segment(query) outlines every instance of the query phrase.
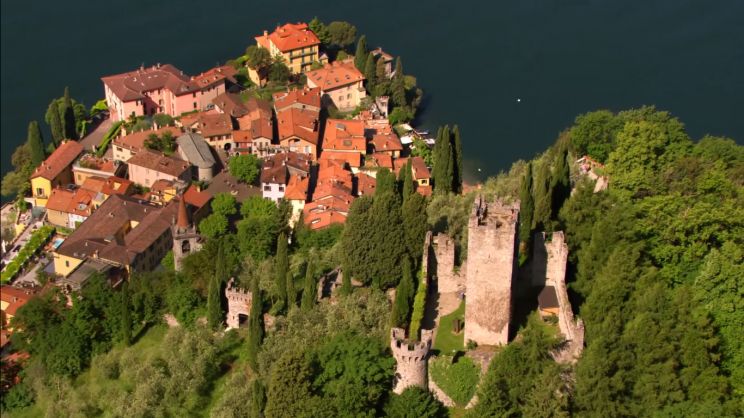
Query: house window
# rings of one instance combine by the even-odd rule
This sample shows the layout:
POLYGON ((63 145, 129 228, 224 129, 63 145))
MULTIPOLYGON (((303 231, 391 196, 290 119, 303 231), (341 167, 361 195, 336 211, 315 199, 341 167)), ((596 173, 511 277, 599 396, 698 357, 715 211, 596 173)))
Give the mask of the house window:
POLYGON ((193 93, 193 98, 196 98, 196 92, 193 93))
POLYGON ((78 181, 81 181, 82 179, 82 177, 79 173, 77 176, 78 181))
POLYGON ((193 102, 193 108, 196 109, 197 109, 197 103, 195 102, 193 102))
POLYGON ((269 192, 267 191, 271 191, 271 186, 269 185, 264 185, 263 190, 269 192))
POLYGON ((65 260, 65 267, 69 267, 69 261, 67 260, 65 260))
POLYGON ((351 97, 351 94, 347 94, 347 97, 346 97, 348 101, 351 97))
POLYGON ((37 196, 41 196, 45 193, 44 192, 43 188, 37 188, 36 190, 36 194, 37 196))

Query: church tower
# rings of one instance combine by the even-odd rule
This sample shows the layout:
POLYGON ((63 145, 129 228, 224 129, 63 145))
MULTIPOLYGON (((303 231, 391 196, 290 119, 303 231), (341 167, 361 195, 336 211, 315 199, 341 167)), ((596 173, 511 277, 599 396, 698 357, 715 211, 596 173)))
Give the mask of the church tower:
POLYGON ((180 272, 182 265, 182 261, 185 256, 193 252, 198 251, 201 247, 200 235, 197 233, 196 226, 191 223, 188 210, 183 195, 179 200, 177 219, 174 225, 172 225, 173 250, 175 270, 180 272))

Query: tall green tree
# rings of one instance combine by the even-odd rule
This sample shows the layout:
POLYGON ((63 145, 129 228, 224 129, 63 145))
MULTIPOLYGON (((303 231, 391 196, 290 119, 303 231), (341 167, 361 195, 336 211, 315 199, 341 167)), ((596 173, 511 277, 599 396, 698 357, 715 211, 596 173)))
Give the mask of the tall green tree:
POLYGON ((317 295, 317 285, 315 280, 314 269, 314 264, 312 258, 307 261, 305 276, 304 286, 301 303, 301 309, 306 312, 312 309, 315 303, 317 295))
POLYGON ((453 153, 450 129, 447 124, 439 131, 435 147, 435 152, 434 171, 432 176, 434 181, 434 190, 439 194, 444 194, 452 192, 452 188, 454 181, 454 171, 455 163, 453 160, 453 153))
POLYGON ((73 103, 69 91, 69 87, 65 87, 63 99, 63 104, 61 108, 60 107, 62 122, 63 130, 65 138, 72 139, 77 139, 76 125, 76 121, 75 117, 73 103))
POLYGON ((207 320, 210 327, 215 330, 219 328, 223 321, 222 294, 222 284, 226 275, 225 266, 224 245, 221 241, 215 261, 215 273, 209 284, 207 303, 207 320))
POLYGON ((251 388, 251 409, 250 418, 263 418, 263 412, 265 407, 266 399, 265 387, 259 379, 254 379, 251 388))
POLYGON ((367 56, 363 73, 365 77, 367 84, 367 90, 371 93, 373 92, 377 82, 376 77, 376 61, 374 56, 371 51, 367 56))
POLYGON ((391 320, 393 327, 400 327, 406 329, 409 321, 413 300, 415 290, 412 275, 412 267, 408 257, 404 257, 402 265, 402 277, 397 288, 392 312, 391 320))
POLYGON ((31 160, 35 167, 45 160, 45 153, 42 135, 37 121, 33 121, 29 123, 28 130, 27 141, 31 155, 31 160))
POLYGON ((262 297, 259 285, 260 280, 258 276, 253 276, 251 283, 251 294, 252 292, 251 308, 249 320, 248 343, 248 360, 249 364, 254 371, 257 371, 257 363, 258 353, 260 350, 264 335, 263 320, 263 311, 262 313, 263 304, 262 297))
POLYGON ((355 42, 357 28, 348 22, 342 21, 334 21, 327 25, 326 29, 328 33, 331 46, 341 49, 345 49, 355 42))
POLYGON ((310 21, 308 25, 311 31, 317 35, 323 46, 329 46, 330 42, 331 42, 330 35, 328 32, 327 26, 321 21, 316 16, 310 21))
POLYGON ((396 180, 394 175, 389 169, 383 168, 377 172, 376 180, 375 193, 376 195, 387 193, 397 193, 396 180))
POLYGON ((132 323, 130 302, 129 287, 128 283, 123 283, 120 295, 120 306, 121 312, 120 311, 121 324, 121 340, 125 345, 129 345, 131 343, 132 333, 132 323))
POLYGON ((365 35, 361 35, 357 43, 356 52, 354 58, 354 62, 356 67, 359 71, 364 72, 368 53, 367 46, 366 37, 365 35))
POLYGON ((528 162, 526 170, 520 186, 520 218, 519 233, 520 241, 525 243, 526 249, 531 237, 534 209, 535 204, 532 193, 533 181, 532 166, 532 162, 528 162))
POLYGON ((453 191, 458 194, 462 192, 463 175, 462 146, 460 131, 458 125, 455 125, 453 129, 453 150, 454 160, 453 191))
POLYGON ((403 168, 400 170, 398 182, 401 184, 401 193, 404 204, 413 193, 415 193, 415 187, 413 183, 412 164, 411 159, 409 159, 403 168))
POLYGON ((407 253, 413 262, 414 267, 418 267, 423 254, 423 244, 428 227, 426 211, 427 211, 427 199, 414 191, 402 205, 402 215, 405 245, 407 253))
POLYGON ((569 197, 571 192, 570 175, 570 171, 568 159, 568 148, 563 146, 559 148, 554 170, 554 173, 551 180, 552 198, 552 213, 557 214, 565 201, 569 197))
POLYGON ((385 416, 391 418, 444 418, 448 416, 447 409, 427 390, 417 386, 410 386, 399 395, 392 395, 388 403, 385 408, 385 416))
POLYGON ((396 60, 395 71, 391 82, 392 100, 395 106, 399 107, 407 105, 406 94, 406 89, 401 59, 399 56, 396 60))
POLYGON ((278 303, 282 306, 288 306, 288 295, 287 280, 289 269, 289 264, 287 238, 286 234, 282 231, 277 240, 277 246, 274 271, 275 275, 275 284, 279 298, 278 303))
POLYGON ((534 225, 538 230, 549 230, 552 226, 553 213, 552 210, 553 205, 552 190, 552 177, 549 160, 545 159, 538 163, 538 170, 534 187, 534 196, 535 206, 533 219, 534 225))
POLYGON ((51 130, 52 134, 53 144, 58 145, 65 137, 65 133, 61 117, 60 116, 60 109, 58 100, 54 99, 49 105, 46 115, 45 119, 51 130))

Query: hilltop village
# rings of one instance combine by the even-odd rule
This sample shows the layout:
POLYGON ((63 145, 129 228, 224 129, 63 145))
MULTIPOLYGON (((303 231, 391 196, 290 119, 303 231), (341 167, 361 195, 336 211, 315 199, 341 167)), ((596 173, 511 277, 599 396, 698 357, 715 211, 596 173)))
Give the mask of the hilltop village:
MULTIPOLYGON (((596 329, 613 336, 622 311, 642 316, 659 304, 635 301, 644 291, 614 288, 643 276, 617 260, 625 256, 659 282, 681 271, 650 267, 672 265, 662 252, 631 245, 626 229, 647 221, 638 211, 632 220, 628 202, 656 194, 655 172, 625 156, 658 154, 660 149, 637 151, 638 130, 658 128, 665 140, 703 160, 732 147, 730 140, 715 139, 692 146, 677 120, 650 107, 612 114, 603 110, 580 116, 547 152, 475 187, 463 183, 463 142, 458 126, 441 126, 433 136, 412 126, 423 96, 414 76, 404 74, 401 60, 380 48, 370 49, 351 23, 287 23, 255 35, 243 55, 191 77, 172 64, 153 63, 101 78, 103 98, 89 110, 66 94, 51 102, 45 119, 53 135, 46 143, 37 122, 30 122, 27 142, 13 153, 14 170, 3 179, 3 193, 17 199, 3 208, 2 283, 3 410, 19 416, 210 416, 222 417, 379 416, 403 417, 488 416, 566 416, 576 411, 590 413, 615 408, 593 391, 608 390, 595 384, 620 363, 638 377, 654 368, 622 362, 605 353, 623 346, 616 340, 603 342, 596 329)), ((648 325, 687 336, 632 347, 638 359, 662 342, 681 364, 668 380, 679 379, 680 396, 695 410, 692 381, 707 376, 694 390, 707 393, 720 417, 735 409, 725 375, 711 357, 688 361, 707 322, 689 319, 648 325)), ((657 287, 655 295, 666 303, 683 303, 663 292, 685 292, 657 287)), ((638 402, 612 416, 635 416, 646 407, 638 402)), ((717 232, 719 242, 737 241, 737 233, 717 232)), ((702 252, 675 257, 702 264, 702 252)), ((709 165, 736 174, 734 162, 709 165)), ((725 345, 736 331, 723 327, 725 345)))

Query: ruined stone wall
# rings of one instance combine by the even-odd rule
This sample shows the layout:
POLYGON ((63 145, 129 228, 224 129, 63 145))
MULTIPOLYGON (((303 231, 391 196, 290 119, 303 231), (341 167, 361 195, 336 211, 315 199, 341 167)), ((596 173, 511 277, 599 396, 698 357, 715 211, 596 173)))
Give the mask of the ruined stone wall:
POLYGON ((507 343, 512 309, 511 302, 511 288, 517 264, 517 230, 519 210, 519 202, 512 204, 506 204, 498 200, 494 202, 487 202, 480 196, 475 200, 468 224, 468 252, 466 281, 465 342, 471 340, 480 345, 502 345, 507 343))
POLYGON ((428 389, 428 357, 432 342, 432 330, 421 330, 421 341, 410 341, 405 338, 405 330, 400 328, 391 328, 391 350, 396 361, 396 370, 393 385, 393 392, 400 395, 407 387, 415 385, 428 389))
POLYGON ((546 285, 550 285, 554 286, 559 305, 558 323, 560 330, 567 342, 565 350, 569 350, 564 360, 572 361, 579 357, 583 349, 584 339, 584 327, 583 322, 575 320, 570 301, 569 302, 566 281, 566 274, 568 254, 568 247, 565 241, 565 237, 562 231, 552 233, 552 239, 544 243, 547 256, 546 279, 546 285))
POLYGON ((239 315, 242 314, 247 316, 250 315, 252 297, 252 293, 241 289, 235 286, 235 279, 231 277, 225 290, 225 296, 228 302, 228 309, 226 321, 228 329, 239 328, 239 315))
POLYGON ((436 262, 436 273, 439 293, 453 293, 465 291, 465 276, 459 272, 455 271, 455 243, 447 234, 439 233, 434 238, 434 255, 436 262))

